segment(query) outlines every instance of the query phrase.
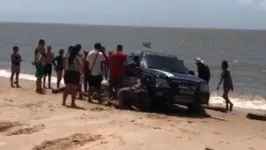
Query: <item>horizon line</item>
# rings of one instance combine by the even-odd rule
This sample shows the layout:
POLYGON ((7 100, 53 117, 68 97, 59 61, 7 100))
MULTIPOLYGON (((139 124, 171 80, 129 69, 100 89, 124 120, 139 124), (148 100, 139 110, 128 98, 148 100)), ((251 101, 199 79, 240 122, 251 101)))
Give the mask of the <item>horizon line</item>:
POLYGON ((6 23, 10 23, 27 24, 35 24, 60 25, 71 25, 88 26, 104 26, 119 27, 123 27, 140 28, 161 28, 182 29, 203 29, 208 30, 206 29, 219 30, 234 30, 257 31, 266 31, 266 28, 234 28, 216 27, 194 27, 176 26, 163 26, 157 25, 159 26, 139 25, 132 25, 114 24, 99 24, 81 23, 75 23, 57 22, 44 22, 26 21, 0 21, 1 24, 6 23))

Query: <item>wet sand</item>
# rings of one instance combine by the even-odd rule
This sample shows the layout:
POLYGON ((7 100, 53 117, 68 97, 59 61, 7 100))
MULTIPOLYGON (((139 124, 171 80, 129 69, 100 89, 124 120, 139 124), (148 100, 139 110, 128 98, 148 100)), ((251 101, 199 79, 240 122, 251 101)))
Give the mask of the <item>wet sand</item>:
MULTIPOLYGON (((241 111, 236 111, 232 113, 223 113, 218 111, 206 110, 208 115, 198 116, 190 115, 182 110, 169 115, 154 113, 144 113, 132 111, 123 111, 95 104, 90 104, 85 101, 77 101, 77 105, 81 108, 75 109, 61 106, 62 94, 55 95, 48 91, 48 95, 37 95, 34 91, 34 83, 29 81, 21 81, 22 88, 9 88, 9 79, 0 78, 0 116, 0 149, 3 150, 127 150, 146 150, 150 149, 155 150, 203 150, 207 149, 222 150, 264 150, 266 146, 266 122, 250 120, 245 117, 246 113, 241 111)), ((68 105, 70 105, 70 99, 68 99, 68 105)))

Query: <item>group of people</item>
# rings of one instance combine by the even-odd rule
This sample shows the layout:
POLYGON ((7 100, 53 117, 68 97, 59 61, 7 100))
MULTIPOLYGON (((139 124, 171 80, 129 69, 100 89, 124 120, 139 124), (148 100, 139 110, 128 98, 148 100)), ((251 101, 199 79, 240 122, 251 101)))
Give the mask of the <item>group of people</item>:
MULTIPOLYGON (((124 66, 127 62, 127 55, 123 53, 123 46, 118 44, 116 52, 112 53, 107 56, 105 49, 100 43, 95 43, 93 51, 85 50, 81 53, 82 46, 79 44, 69 46, 66 55, 64 49, 60 49, 58 55, 55 57, 51 46, 45 47, 45 40, 39 40, 37 48, 35 50, 35 55, 33 63, 36 69, 36 92, 40 94, 45 93, 44 90, 46 87, 46 80, 48 77, 48 88, 51 89, 51 80, 53 69, 56 72, 57 78, 56 88, 59 89, 60 87, 61 80, 64 79, 65 86, 63 92, 63 98, 62 105, 66 105, 66 100, 69 94, 71 97, 71 106, 75 108, 75 101, 77 93, 79 93, 79 98, 83 99, 82 91, 88 94, 88 102, 92 102, 92 95, 96 94, 99 103, 101 103, 101 84, 104 78, 109 80, 108 92, 110 100, 114 99, 122 99, 117 97, 118 94, 125 95, 123 91, 118 92, 123 86, 124 66)), ((224 91, 223 97, 226 101, 226 110, 232 110, 233 104, 228 97, 229 90, 233 90, 233 85, 230 73, 228 70, 228 61, 222 61, 222 72, 221 79, 217 88, 217 90, 223 81, 224 91)), ((11 72, 10 83, 13 88, 15 83, 16 87, 20 87, 19 82, 20 65, 22 58, 19 52, 19 47, 14 45, 11 57, 11 72), (15 81, 13 80, 15 75, 15 81)), ((211 75, 209 68, 202 60, 196 58, 196 62, 198 69, 198 77, 209 83, 211 75)), ((121 104, 121 100, 119 100, 121 104)))
MULTIPOLYGON (((33 63, 36 69, 36 92, 41 94, 44 93, 44 88, 46 88, 46 79, 48 76, 48 88, 51 88, 51 80, 53 65, 57 75, 57 89, 59 89, 62 78, 64 79, 65 86, 64 88, 62 105, 65 105, 68 95, 71 95, 71 106, 75 108, 75 101, 77 93, 79 93, 79 98, 83 100, 83 91, 88 94, 88 101, 92 103, 92 95, 95 93, 100 104, 102 102, 101 97, 101 84, 104 78, 109 78, 109 99, 116 98, 118 90, 122 87, 123 81, 124 69, 124 65, 128 57, 123 53, 123 45, 117 45, 117 51, 109 56, 106 55, 105 48, 99 43, 95 43, 93 51, 84 50, 81 54, 82 46, 78 44, 68 47, 68 51, 65 55, 63 49, 60 49, 58 56, 54 57, 51 46, 45 47, 45 41, 41 39, 35 51, 35 59, 33 63)), ((17 55, 14 50, 12 55, 17 55)), ((15 71, 13 68, 11 72, 15 71)))

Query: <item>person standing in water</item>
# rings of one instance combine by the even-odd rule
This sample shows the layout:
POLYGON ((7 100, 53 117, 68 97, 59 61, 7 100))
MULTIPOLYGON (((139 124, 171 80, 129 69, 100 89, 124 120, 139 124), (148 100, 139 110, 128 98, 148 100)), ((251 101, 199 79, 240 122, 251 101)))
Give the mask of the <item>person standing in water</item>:
POLYGON ((35 59, 34 64, 36 68, 36 71, 35 76, 37 77, 36 82, 36 92, 40 94, 43 94, 44 92, 42 88, 42 78, 44 73, 45 63, 45 42, 42 38, 41 40, 39 40, 38 46, 35 51, 35 59))
POLYGON ((11 55, 11 64, 12 62, 11 69, 11 78, 10 76, 11 87, 14 87, 14 82, 16 85, 16 87, 20 87, 19 84, 19 80, 20 68, 20 64, 22 60, 20 53, 19 55, 19 50, 18 46, 14 46, 13 49, 13 53, 11 55), (15 75, 16 80, 17 81, 13 82, 13 79, 15 75))
POLYGON ((66 101, 67 98, 70 93, 71 96, 71 101, 72 99, 71 107, 75 107, 75 101, 77 92, 80 82, 80 71, 82 68, 82 63, 80 60, 78 55, 81 49, 81 45, 77 44, 79 45, 74 46, 70 53, 67 55, 65 60, 64 63, 65 70, 64 79, 66 86, 63 94, 63 98, 62 105, 65 105, 66 101))
POLYGON ((234 90, 233 85, 232 79, 230 73, 228 69, 228 63, 225 59, 222 63, 222 72, 220 81, 218 85, 217 90, 219 90, 220 85, 223 81, 223 91, 224 89, 223 96, 224 100, 225 98, 226 104, 226 109, 228 112, 228 110, 232 111, 233 109, 233 104, 230 100, 228 95, 231 89, 232 91, 234 90), (228 105, 230 105, 230 108, 228 108, 228 105))
POLYGON ((60 49, 59 51, 59 55, 55 57, 55 58, 52 63, 53 63, 55 71, 56 71, 57 77, 57 88, 60 88, 60 84, 62 79, 63 72, 63 68, 64 54, 64 49, 60 49))
POLYGON ((51 84, 52 68, 52 63, 54 59, 54 53, 52 52, 52 48, 53 47, 49 46, 48 45, 47 50, 45 54, 45 58, 46 62, 44 70, 43 83, 43 88, 46 88, 46 78, 48 75, 48 88, 51 89, 51 84))

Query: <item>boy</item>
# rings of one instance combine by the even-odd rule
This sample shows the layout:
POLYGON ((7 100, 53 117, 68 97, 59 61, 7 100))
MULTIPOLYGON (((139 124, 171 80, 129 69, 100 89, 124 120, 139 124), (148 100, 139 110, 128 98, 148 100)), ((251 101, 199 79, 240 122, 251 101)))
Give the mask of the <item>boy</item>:
POLYGON ((15 83, 16 85, 16 87, 20 87, 19 82, 20 66, 21 61, 22 61, 21 57, 19 53, 19 49, 18 46, 14 46, 13 49, 13 53, 11 55, 11 63, 12 61, 11 70, 11 78, 10 76, 11 87, 15 87, 14 86, 13 84, 15 83), (16 81, 14 82, 13 81, 14 76, 15 74, 16 81))

